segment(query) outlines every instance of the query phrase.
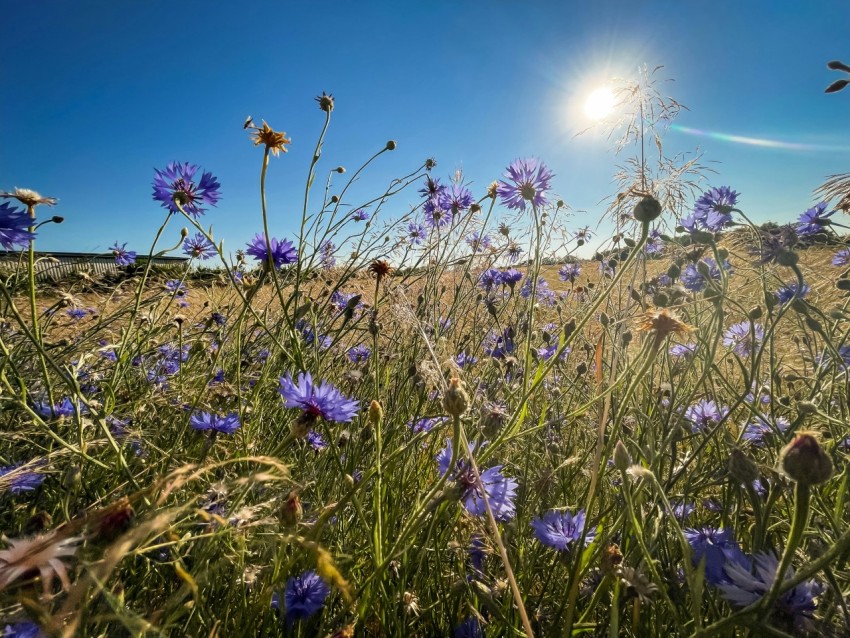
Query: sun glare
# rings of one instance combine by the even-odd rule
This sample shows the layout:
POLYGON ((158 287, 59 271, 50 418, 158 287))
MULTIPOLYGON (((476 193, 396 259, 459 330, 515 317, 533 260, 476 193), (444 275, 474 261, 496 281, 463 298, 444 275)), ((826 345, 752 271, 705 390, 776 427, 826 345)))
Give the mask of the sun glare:
POLYGON ((596 120, 601 120, 610 114, 614 108, 615 104, 615 98, 613 93, 610 88, 602 86, 596 89, 589 95, 585 103, 584 110, 586 115, 590 118, 596 120))

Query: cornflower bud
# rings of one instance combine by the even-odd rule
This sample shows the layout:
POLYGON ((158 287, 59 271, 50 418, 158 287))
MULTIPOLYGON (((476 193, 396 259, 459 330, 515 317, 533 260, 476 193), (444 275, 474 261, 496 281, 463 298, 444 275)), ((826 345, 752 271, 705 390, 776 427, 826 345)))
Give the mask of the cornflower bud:
POLYGON ((470 400, 458 377, 454 377, 450 379, 449 386, 443 397, 443 406, 445 410, 450 416, 459 417, 468 409, 470 400))
POLYGON ((825 482, 831 477, 833 469, 832 461, 813 434, 809 432, 799 432, 792 441, 785 446, 780 453, 780 466, 782 470, 791 480, 806 485, 813 485, 825 482))

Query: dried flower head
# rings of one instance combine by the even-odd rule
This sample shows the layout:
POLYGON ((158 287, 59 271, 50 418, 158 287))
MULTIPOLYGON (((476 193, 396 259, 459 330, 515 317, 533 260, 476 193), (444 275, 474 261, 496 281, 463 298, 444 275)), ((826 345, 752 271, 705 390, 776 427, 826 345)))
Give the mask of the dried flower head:
POLYGON ((315 99, 319 105, 319 107, 323 112, 329 113, 333 110, 335 105, 333 95, 331 94, 327 94, 323 91, 321 95, 316 97, 315 99))
POLYGON ((366 270, 377 279, 378 283, 393 272, 393 267, 385 260, 373 260, 366 270))
POLYGON ((30 209, 38 205, 54 206, 59 201, 55 198, 42 196, 38 193, 29 189, 24 189, 16 187, 12 192, 0 192, 0 197, 10 199, 16 199, 30 209))
POLYGON ((64 590, 70 588, 70 581, 63 558, 74 556, 81 538, 75 537, 63 537, 55 531, 30 539, 8 539, 9 548, 0 552, 0 592, 16 580, 34 575, 37 572, 41 578, 44 594, 49 594, 54 577, 58 575, 64 590))
POLYGON ((254 130, 253 137, 255 146, 262 144, 274 155, 278 156, 280 152, 287 152, 285 145, 291 143, 291 139, 287 138, 285 132, 279 132, 275 131, 263 120, 262 127, 248 126, 254 130))
POLYGON ((638 324, 638 330, 654 333, 655 338, 654 345, 656 350, 668 335, 672 334, 686 335, 695 331, 694 327, 684 323, 676 313, 665 308, 654 308, 656 309, 647 310, 643 317, 638 324))

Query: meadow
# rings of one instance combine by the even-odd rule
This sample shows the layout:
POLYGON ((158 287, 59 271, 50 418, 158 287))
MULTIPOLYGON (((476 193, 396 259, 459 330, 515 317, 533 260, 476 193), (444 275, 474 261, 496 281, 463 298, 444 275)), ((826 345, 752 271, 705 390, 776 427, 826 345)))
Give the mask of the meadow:
MULTIPOLYGON (((697 165, 642 155, 655 132, 627 125, 615 151, 640 150, 639 160, 624 162, 606 213, 617 231, 594 256, 582 252, 595 233, 549 190, 553 173, 542 158, 517 158, 488 186, 466 184, 461 174, 443 178, 433 159, 411 168, 369 199, 350 202, 350 187, 397 147, 390 140, 354 170, 328 165, 321 152, 336 104, 329 94, 317 97, 320 131, 305 187, 297 235, 276 236, 264 193, 290 143, 285 133, 248 118, 245 136, 256 148, 262 203, 254 239, 233 255, 203 221, 228 187, 203 167, 177 161, 154 172, 151 216, 161 224, 148 250, 118 242, 111 248, 122 275, 105 283, 84 274, 50 285, 35 279, 36 227, 62 205, 24 188, 1 194, 0 245, 20 252, 20 267, 3 275, 0 334, 0 624, 4 637, 67 636, 789 636, 850 634, 850 535, 847 492, 850 251, 841 235, 843 213, 827 198, 789 225, 753 225, 734 186, 704 184, 697 165), (179 250, 191 259, 184 268, 163 273, 143 258, 179 250)), ((675 109, 653 94, 633 91, 643 112, 675 109)))

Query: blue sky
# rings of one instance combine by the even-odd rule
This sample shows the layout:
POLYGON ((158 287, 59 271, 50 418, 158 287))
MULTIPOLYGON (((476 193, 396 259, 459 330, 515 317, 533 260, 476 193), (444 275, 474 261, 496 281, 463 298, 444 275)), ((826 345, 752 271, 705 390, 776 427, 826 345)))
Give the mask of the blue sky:
MULTIPOLYGON (((193 162, 214 173, 222 183, 222 201, 203 218, 233 251, 260 229, 258 178, 262 152, 251 144, 241 126, 247 114, 287 133, 293 141, 288 154, 272 160, 267 191, 272 235, 291 236, 296 226, 308 163, 324 117, 312 98, 325 90, 337 101, 319 173, 341 164, 352 170, 390 139, 398 140, 398 150, 383 157, 358 185, 363 193, 379 193, 391 178, 408 173, 429 156, 437 159, 436 175, 447 176, 462 168, 478 197, 515 157, 538 156, 554 170, 553 190, 578 211, 570 226, 595 225, 602 210, 599 201, 614 191, 611 179, 617 159, 599 136, 574 136, 589 124, 579 108, 588 92, 610 76, 633 76, 639 64, 664 65, 665 91, 689 108, 676 122, 685 127, 812 146, 810 150, 755 147, 671 130, 664 141, 669 152, 701 149, 713 170, 711 185, 730 185, 741 193, 740 206, 758 220, 790 221, 813 203, 811 191, 829 174, 850 171, 850 93, 824 95, 823 88, 839 76, 824 67, 828 59, 849 59, 850 9, 845 1, 771 2, 510 1, 362 2, 54 1, 27 2, 0 0, 6 30, 0 42, 0 78, 5 93, 0 105, 0 189, 28 187, 61 200, 53 212, 66 216, 64 225, 43 227, 38 246, 46 250, 104 251, 117 239, 145 252, 164 215, 150 196, 153 169, 174 160, 193 162)), ((417 197, 412 189, 387 209, 405 213, 417 197)))

